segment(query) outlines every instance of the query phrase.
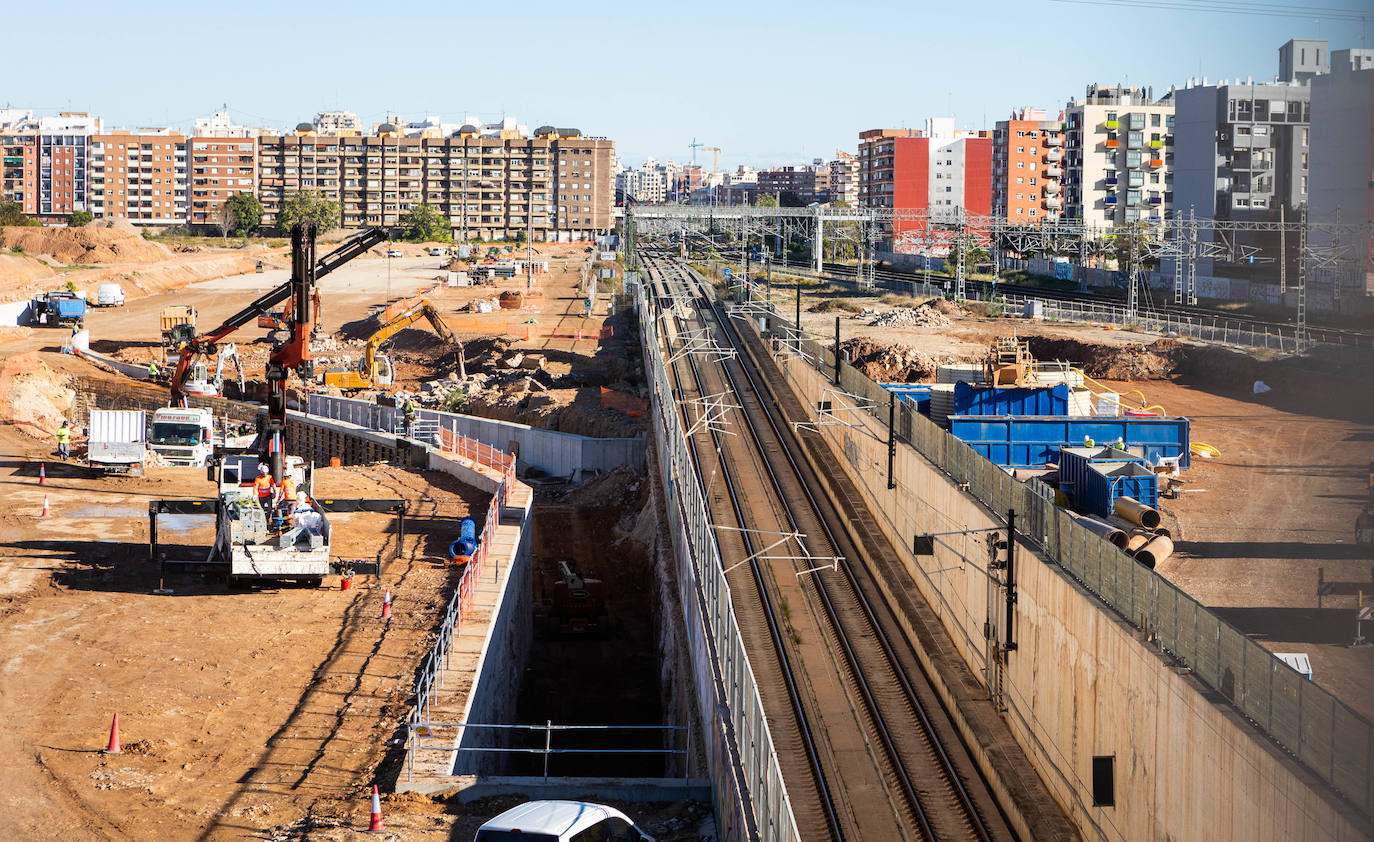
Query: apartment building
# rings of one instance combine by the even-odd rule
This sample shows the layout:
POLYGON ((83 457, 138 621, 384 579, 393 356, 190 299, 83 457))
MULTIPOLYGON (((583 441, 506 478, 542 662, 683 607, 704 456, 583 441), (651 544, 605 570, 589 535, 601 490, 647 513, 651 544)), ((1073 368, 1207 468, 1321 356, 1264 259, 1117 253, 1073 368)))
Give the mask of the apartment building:
POLYGON ((1167 219, 1172 208, 1175 107, 1173 88, 1156 101, 1151 90, 1135 86, 1104 86, 1088 85, 1085 97, 1066 104, 1065 173, 1065 216, 1102 226, 1167 219))
POLYGON ((101 121, 84 112, 62 112, 58 116, 35 119, 17 109, 8 109, 6 126, 0 128, 0 150, 4 151, 0 164, 0 184, 4 197, 18 202, 25 213, 48 223, 63 222, 73 211, 89 209, 89 172, 92 136, 101 132, 101 121))
POLYGON ((1062 180, 1064 173, 1064 142, 1061 119, 1049 119, 1046 110, 1022 107, 1013 111, 1007 120, 998 121, 993 133, 992 158, 992 215, 999 220, 1018 225, 1035 225, 1059 219, 1063 211, 1062 180))
POLYGON ((1342 259, 1338 267, 1314 270, 1318 280, 1336 280, 1335 294, 1343 300, 1355 299, 1361 292, 1374 295, 1374 271, 1370 271, 1374 256, 1374 236, 1368 227, 1374 216, 1374 49, 1346 49, 1330 53, 1330 72, 1311 79, 1311 136, 1309 220, 1319 223, 1363 226, 1364 236, 1349 235, 1345 244, 1333 243, 1331 231, 1314 231, 1308 243, 1342 259))
POLYGON ((960 216, 985 217, 990 214, 992 197, 992 138, 990 132, 955 130, 953 118, 927 119, 925 129, 874 129, 860 133, 859 155, 859 202, 861 206, 913 211, 912 217, 895 219, 889 246, 895 251, 912 251, 926 235, 926 228, 917 217, 925 216, 954 219, 960 216))
POLYGON ((361 120, 355 113, 343 110, 323 111, 316 114, 312 122, 313 130, 319 134, 328 135, 362 133, 363 127, 361 120))
POLYGON ((830 202, 835 203, 842 202, 850 206, 857 206, 859 201, 859 163, 856 155, 842 150, 836 150, 835 157, 828 164, 829 176, 830 202))
POLYGON ((830 170, 822 163, 818 161, 809 166, 787 166, 761 170, 757 174, 757 193, 779 196, 785 193, 791 193, 803 205, 826 203, 830 200, 830 170))
POLYGON ((222 209, 229 198, 239 193, 256 193, 257 173, 257 144, 255 138, 247 137, 197 135, 187 140, 190 173, 188 187, 189 197, 187 223, 199 232, 217 228, 222 220, 222 209))
POLYGON ((616 174, 616 190, 622 200, 628 200, 644 203, 661 203, 666 200, 667 185, 664 173, 646 166, 636 169, 624 169, 616 174))
POLYGON ((341 205, 343 227, 394 226, 411 207, 425 202, 449 217, 456 237, 491 239, 528 231, 536 240, 583 241, 612 226, 614 142, 603 138, 586 138, 576 129, 543 126, 526 136, 514 127, 485 131, 472 123, 463 125, 449 137, 404 136, 394 123, 381 124, 371 136, 318 134, 313 123, 301 123, 294 134, 260 137, 258 149, 258 191, 264 207, 263 225, 273 226, 284 199, 302 189, 315 189, 341 205))
POLYGON ((166 127, 95 134, 91 139, 90 180, 90 212, 97 217, 115 216, 124 217, 134 224, 167 226, 184 223, 187 216, 187 176, 186 137, 166 127))

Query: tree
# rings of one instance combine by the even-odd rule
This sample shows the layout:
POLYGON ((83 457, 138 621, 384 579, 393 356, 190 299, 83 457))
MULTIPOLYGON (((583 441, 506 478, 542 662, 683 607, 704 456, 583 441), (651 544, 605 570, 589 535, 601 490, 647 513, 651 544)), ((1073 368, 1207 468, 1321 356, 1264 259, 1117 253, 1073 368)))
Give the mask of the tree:
POLYGON ((303 189, 286 198, 278 214, 277 225, 282 232, 289 232, 296 223, 309 221, 315 223, 318 233, 322 234, 339 226, 341 213, 339 204, 323 196, 317 189, 303 189))
POLYGON ((214 218, 215 225, 219 230, 223 239, 227 241, 228 234, 234 227, 234 211, 227 201, 221 204, 214 218))
POLYGON ((82 210, 80 211, 74 211, 68 216, 67 223, 68 227, 80 227, 92 222, 94 218, 92 212, 82 210))
POLYGON ((251 193, 241 192, 229 198, 223 206, 229 209, 232 215, 232 225, 231 229, 236 235, 245 237, 251 234, 261 223, 263 208, 257 197, 251 193))
POLYGON ((990 253, 977 242, 973 237, 966 236, 962 238, 956 237, 949 242, 949 254, 946 260, 946 268, 951 275, 955 274, 959 265, 963 260, 966 272, 969 268, 990 261, 990 253), (959 248, 962 241, 962 250, 959 248))
POLYGON ((404 231, 404 238, 414 242, 451 242, 451 222, 430 205, 422 203, 414 206, 400 217, 400 224, 404 231))
POLYGON ((2 200, 0 204, 0 226, 40 226, 41 222, 31 218, 24 214, 21 205, 15 200, 2 200))
POLYGON ((1130 271, 1134 251, 1136 267, 1143 270, 1158 264, 1158 257, 1150 255, 1149 244, 1158 239, 1158 231, 1148 222, 1142 220, 1116 226, 1108 236, 1112 241, 1111 248, 1120 271, 1130 271))
POLYGON ((778 207, 778 200, 776 195, 769 193, 760 193, 756 194, 755 207, 774 208, 778 207))

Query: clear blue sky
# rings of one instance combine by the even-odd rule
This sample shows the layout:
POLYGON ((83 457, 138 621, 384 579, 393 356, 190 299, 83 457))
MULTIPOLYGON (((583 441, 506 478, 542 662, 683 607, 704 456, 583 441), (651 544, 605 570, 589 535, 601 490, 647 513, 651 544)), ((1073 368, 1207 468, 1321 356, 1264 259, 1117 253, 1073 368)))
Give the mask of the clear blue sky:
MULTIPOLYGON (((109 126, 184 125, 226 103, 238 121, 287 128, 325 108, 348 108, 370 122, 394 112, 413 120, 432 113, 454 121, 471 112, 490 120, 509 113, 532 127, 549 123, 615 139, 621 160, 635 164, 645 157, 688 159, 691 139, 723 148, 722 166, 798 163, 855 147, 859 130, 921 125, 926 117, 953 114, 962 127, 989 127, 1019 104, 1056 110, 1092 82, 1153 85, 1157 93, 1192 76, 1271 78, 1277 71, 1277 48, 1290 37, 1327 37, 1333 49, 1361 46, 1360 24, 1294 18, 1066 4, 1041 0, 925 3, 854 0, 850 2, 588 2, 326 2, 319 0, 100 3, 51 0, 10 4, 5 17, 7 78, 0 99, 47 114, 63 109, 95 111, 109 126)), ((1361 8, 1361 0, 1327 0, 1319 5, 1361 8)))

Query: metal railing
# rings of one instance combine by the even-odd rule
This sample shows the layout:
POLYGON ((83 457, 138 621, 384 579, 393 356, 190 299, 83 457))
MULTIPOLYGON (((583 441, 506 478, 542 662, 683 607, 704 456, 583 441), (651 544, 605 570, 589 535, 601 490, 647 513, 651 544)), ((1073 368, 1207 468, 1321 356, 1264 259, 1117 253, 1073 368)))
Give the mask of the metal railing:
MULTIPOLYGON (((1267 735, 1365 813, 1374 812, 1374 724, 1298 672, 1156 572, 1140 564, 1109 541, 1087 530, 1073 515, 1056 505, 1042 482, 1021 483, 917 410, 914 401, 902 400, 894 423, 897 442, 913 448, 996 514, 1012 509, 1023 515, 1022 531, 1047 557, 1143 633, 1144 637, 1191 669, 1194 675, 1228 700, 1267 735)), ((886 427, 890 392, 842 360, 836 367, 833 348, 807 336, 774 309, 770 322, 780 353, 793 352, 829 380, 839 371, 839 388, 886 427)))
POLYGON ((543 758, 543 778, 548 779, 550 757, 557 755, 662 755, 666 757, 681 756, 683 760, 681 779, 690 779, 692 729, 688 726, 646 725, 556 725, 550 720, 543 724, 505 724, 458 722, 408 722, 409 739, 418 751, 431 751, 537 755, 543 758), (673 745, 677 745, 677 735, 683 733, 685 748, 668 747, 652 749, 605 748, 597 747, 553 748, 554 733, 648 731, 661 731, 673 739, 673 745), (465 729, 486 729, 514 732, 543 733, 543 746, 461 746, 462 736, 465 729), (423 740, 434 735, 434 730, 440 728, 459 729, 450 746, 424 745, 423 740))
POLYGON ((669 527, 680 564, 686 563, 693 599, 684 597, 684 609, 699 615, 703 630, 698 632, 692 618, 688 618, 687 638, 695 642, 694 657, 699 669, 708 668, 715 676, 710 683, 698 673, 698 701, 709 730, 704 741, 719 825, 739 829, 753 824, 757 829, 757 837, 765 842, 791 842, 801 839, 782 775, 757 683, 747 656, 702 489, 695 470, 659 342, 658 327, 644 284, 628 284, 633 293, 643 341, 646 374, 651 390, 651 411, 656 437, 659 468, 665 488, 669 527))
MULTIPOLYGON (((415 689, 416 701, 407 720, 408 730, 407 777, 413 779, 415 750, 417 746, 415 724, 431 721, 432 707, 439 692, 444 689, 444 673, 449 667, 454 638, 460 633, 462 623, 472 608, 478 579, 487 561, 501 515, 516 481, 514 459, 502 453, 506 460, 501 482, 490 500, 476 550, 465 566, 461 578, 446 607, 434 644, 419 673, 415 689)), ((463 441, 455 442, 457 447, 475 453, 488 446, 459 437, 463 441)), ((500 581, 500 564, 497 560, 492 566, 492 581, 500 581)))

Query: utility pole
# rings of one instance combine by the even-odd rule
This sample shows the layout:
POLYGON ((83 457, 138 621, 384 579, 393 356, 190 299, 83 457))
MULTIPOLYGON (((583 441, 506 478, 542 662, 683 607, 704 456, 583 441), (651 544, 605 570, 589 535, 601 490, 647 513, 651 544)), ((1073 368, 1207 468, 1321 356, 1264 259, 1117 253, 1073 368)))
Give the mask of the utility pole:
POLYGON ((1299 211, 1299 242, 1297 324, 1295 339, 1295 350, 1301 352, 1307 341, 1306 322, 1306 300, 1308 267, 1307 220, 1307 209, 1304 205, 1299 211))
POLYGON ((1137 314, 1138 305, 1137 278, 1137 272, 1139 257, 1139 243, 1135 227, 1129 229, 1130 244, 1128 271, 1128 316, 1134 319, 1137 314))
POLYGON ((1280 292, 1282 296, 1286 291, 1286 256, 1287 252, 1286 245, 1286 230, 1285 205, 1280 202, 1280 292))

